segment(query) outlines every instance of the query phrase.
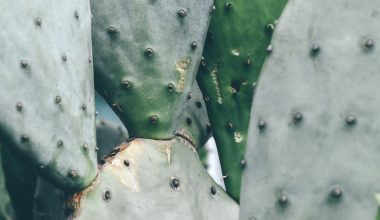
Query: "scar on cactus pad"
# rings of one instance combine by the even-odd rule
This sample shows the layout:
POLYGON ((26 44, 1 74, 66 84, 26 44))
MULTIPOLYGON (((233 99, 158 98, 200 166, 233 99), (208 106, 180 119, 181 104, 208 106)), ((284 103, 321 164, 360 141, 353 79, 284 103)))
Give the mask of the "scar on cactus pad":
POLYGON ((119 147, 116 152, 106 159, 106 163, 100 167, 100 171, 97 180, 90 186, 82 192, 74 194, 66 203, 66 211, 70 218, 77 219, 92 219, 95 215, 100 220, 112 215, 119 219, 127 217, 133 219, 151 219, 154 212, 154 219, 224 219, 229 220, 238 218, 238 205, 212 180, 203 167, 192 147, 186 140, 179 138, 163 141, 144 139, 136 139, 119 147))
POLYGON ((211 15, 210 11, 212 4, 212 0, 193 1, 181 0, 148 1, 114 0, 109 1, 91 0, 93 19, 92 31, 94 54, 95 82, 95 88, 113 108, 121 120, 127 127, 130 137, 141 137, 155 139, 167 139, 172 138, 181 121, 181 116, 186 106, 187 98, 192 88, 200 61, 203 47, 211 15))
POLYGON ((211 124, 212 131, 217 145, 223 173, 228 178, 224 179, 228 194, 239 202, 241 177, 244 166, 244 156, 251 104, 254 90, 261 67, 267 55, 271 37, 275 22, 280 15, 288 0, 236 0, 234 1, 215 1, 214 9, 208 34, 203 53, 204 58, 199 69, 197 80, 206 101, 207 109, 211 124))

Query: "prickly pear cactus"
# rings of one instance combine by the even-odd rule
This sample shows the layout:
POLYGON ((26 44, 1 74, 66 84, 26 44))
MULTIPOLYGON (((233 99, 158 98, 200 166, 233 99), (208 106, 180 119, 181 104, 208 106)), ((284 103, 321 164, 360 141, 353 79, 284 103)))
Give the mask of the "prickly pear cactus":
POLYGON ((37 169, 24 162, 27 160, 23 157, 18 157, 8 150, 15 146, 9 146, 7 147, 0 147, 1 151, 0 156, 2 160, 6 187, 8 193, 11 200, 14 213, 16 219, 30 219, 32 215, 34 199, 33 198, 35 190, 36 185, 37 173, 37 169))
POLYGON ((173 137, 186 103, 188 95, 192 87, 200 60, 202 51, 211 14, 212 0, 204 0, 200 1, 192 0, 151 0, 147 1, 125 0, 112 0, 108 1, 92 0, 91 4, 93 17, 93 33, 95 84, 96 89, 113 108, 125 125, 131 137, 142 137, 156 139, 167 139, 173 137))
POLYGON ((287 0, 235 0, 231 1, 215 1, 215 5, 209 31, 204 50, 204 57, 197 76, 197 80, 204 95, 210 119, 213 135, 217 144, 223 172, 228 177, 224 180, 228 192, 235 200, 239 201, 241 179, 244 153, 246 143, 251 103, 254 89, 261 67, 268 52, 271 48, 269 45, 275 22, 280 15, 287 0))
POLYGON ((277 220, 332 219, 337 220, 376 219, 378 207, 374 195, 380 192, 380 178, 378 171, 380 164, 379 134, 380 130, 379 106, 380 100, 380 65, 379 61, 380 51, 376 44, 380 41, 380 32, 377 28, 380 24, 379 15, 380 1, 357 1, 353 0, 337 1, 323 0, 315 1, 293 0, 289 3, 276 28, 272 43, 273 51, 263 68, 252 109, 248 145, 246 157, 247 161, 242 190, 240 219, 277 220))
POLYGON ((97 145, 98 149, 97 154, 98 158, 101 158, 107 155, 112 152, 114 148, 118 146, 122 143, 127 141, 128 137, 128 134, 125 128, 117 125, 116 124, 106 120, 100 119, 102 120, 97 120, 96 125, 96 133, 97 145))
POLYGON ((0 139, 6 142, 5 146, 15 146, 11 150, 22 154, 35 166, 39 167, 41 174, 56 186, 69 191, 79 190, 88 185, 96 176, 95 125, 94 99, 91 52, 90 24, 91 16, 88 0, 81 1, 19 0, 10 1, 0 0, 2 12, 0 16, 0 40, 3 44, 0 49, 0 91, 2 95, 0 101, 0 139))
POLYGON ((78 219, 130 219, 163 219, 167 220, 176 219, 221 219, 232 220, 238 218, 238 205, 231 199, 224 192, 211 178, 202 166, 191 146, 185 139, 162 140, 136 139, 130 142, 122 144, 119 149, 109 156, 106 162, 100 169, 99 176, 93 184, 83 191, 74 195, 70 200, 66 202, 69 218, 78 219))
POLYGON ((202 94, 197 83, 194 82, 191 93, 189 93, 188 99, 189 99, 187 103, 179 124, 179 128, 175 132, 175 134, 182 137, 186 139, 193 144, 193 145, 197 150, 205 144, 211 135, 211 129, 209 123, 209 121, 202 94))
MULTIPOLYGON (((11 220, 13 216, 12 209, 12 207, 10 199, 8 192, 6 188, 6 184, 3 169, 3 164, 1 156, 0 157, 0 219, 3 220, 11 220)), ((0 152, 1 150, 2 146, 0 144, 0 152)))

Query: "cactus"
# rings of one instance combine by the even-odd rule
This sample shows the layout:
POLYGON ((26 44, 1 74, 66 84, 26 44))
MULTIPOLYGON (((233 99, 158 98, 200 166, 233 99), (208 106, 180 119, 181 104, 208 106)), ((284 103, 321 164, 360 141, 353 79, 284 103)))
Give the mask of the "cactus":
POLYGON ((68 210, 69 218, 78 219, 93 219, 94 215, 98 219, 108 219, 111 215, 115 219, 163 219, 167 220, 174 219, 237 219, 238 207, 208 175, 202 166, 191 146, 185 139, 178 138, 169 140, 163 140, 135 139, 128 143, 123 144, 112 154, 108 157, 105 164, 101 166, 98 178, 93 184, 83 191, 75 194, 66 203, 66 210, 68 210))
POLYGON ((197 83, 194 82, 191 92, 188 97, 189 101, 187 103, 182 116, 181 115, 181 120, 175 133, 180 136, 190 141, 197 150, 204 145, 211 136, 211 132, 210 128, 209 121, 202 94, 197 83))
POLYGON ((380 52, 375 44, 380 41, 379 1, 331 0, 243 0, 217 1, 213 6, 213 0, 85 0, 81 1, 35 0, 0 0, 2 12, 0 16, 0 107, 0 219, 33 219, 38 220, 61 219, 164 219, 277 220, 332 219, 337 220, 380 219, 378 176, 377 171, 380 164, 377 135, 380 131, 380 119, 378 115, 380 85, 380 52), (202 147, 213 133, 220 156, 227 193, 204 170, 207 149, 202 147), (95 88, 106 101, 96 105, 113 108, 105 116, 116 123, 114 111, 123 124, 119 126, 100 118, 96 124, 95 98, 95 88), (276 22, 287 3, 286 12, 276 22), (240 187, 242 172, 244 176, 241 194, 240 187))
POLYGON ((204 50, 204 59, 197 75, 197 79, 205 99, 213 133, 217 146, 222 165, 222 170, 227 177, 224 181, 228 192, 235 200, 239 200, 243 160, 247 136, 250 110, 254 88, 262 65, 267 54, 267 49, 270 42, 273 27, 287 1, 288 0, 235 0, 226 2, 222 1, 216 1, 208 35, 204 50))
POLYGON ((183 0, 177 1, 169 0, 159 1, 151 0, 147 1, 121 0, 102 1, 98 0, 92 0, 91 5, 93 17, 93 23, 92 27, 94 54, 95 88, 113 108, 121 120, 126 126, 130 136, 157 139, 165 139, 172 138, 180 120, 189 93, 194 82, 202 51, 211 14, 210 11, 213 0, 195 1, 183 0))
POLYGON ((314 1, 294 0, 289 2, 277 26, 272 41, 273 51, 263 67, 252 108, 248 144, 246 158, 247 164, 243 180, 240 219, 280 220, 329 219, 343 220, 366 219, 376 219, 378 204, 374 198, 375 193, 380 193, 378 169, 380 165, 378 135, 380 131, 380 120, 378 113, 380 98, 380 64, 378 60, 380 52, 375 44, 380 41, 380 32, 377 28, 380 24, 377 11, 380 7, 380 1, 332 1, 328 0, 314 1))
POLYGON ((7 95, 0 96, 0 139, 4 142, 4 146, 15 146, 10 150, 26 157, 28 162, 39 168, 39 173, 50 181, 56 186, 69 191, 79 190, 87 186, 96 177, 95 124, 94 95, 92 69, 90 27, 91 14, 88 1, 13 0, 15 1, 0 0, 0 4, 3 11, 0 15, 0 42, 4 42, 0 49, 0 92, 7 95))

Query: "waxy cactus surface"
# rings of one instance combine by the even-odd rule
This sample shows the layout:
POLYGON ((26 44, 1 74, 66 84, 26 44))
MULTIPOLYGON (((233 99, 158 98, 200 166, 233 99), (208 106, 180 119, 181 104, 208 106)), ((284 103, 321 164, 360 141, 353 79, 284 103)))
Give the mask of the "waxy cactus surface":
POLYGON ((379 173, 380 161, 380 54, 378 46, 380 39, 379 0, 83 0, 0 0, 0 220, 61 220, 148 219, 171 220, 374 220, 380 220, 380 177, 379 173), (207 164, 207 148, 203 147, 211 135, 215 138, 223 173, 215 182, 205 169, 210 164, 209 172, 214 176, 218 162, 207 164), (216 183, 224 180, 226 191, 216 183))
POLYGON ((377 44, 380 40, 379 19, 378 12, 380 1, 358 1, 352 0, 338 1, 322 0, 316 1, 292 0, 288 5, 278 23, 272 40, 273 50, 263 67, 252 108, 245 170, 242 191, 240 219, 277 220, 299 220, 330 219, 339 220, 376 219, 378 207, 375 197, 380 191, 380 177, 379 173, 380 161, 379 135, 380 129, 379 105, 380 101, 380 67, 379 58, 380 52, 377 44))
POLYGON ((270 50, 270 40, 274 26, 288 0, 244 0, 224 1, 216 0, 214 8, 209 31, 204 50, 204 57, 197 76, 197 80, 203 93, 210 119, 212 131, 217 145, 223 173, 228 177, 224 179, 227 191, 235 200, 239 201, 241 177, 244 166, 244 155, 246 143, 250 111, 253 93, 260 70, 265 58, 270 50))
POLYGON ((122 144, 117 151, 109 156, 105 164, 101 166, 99 176, 93 184, 83 191, 72 196, 71 200, 66 202, 66 210, 71 210, 69 218, 85 220, 86 219, 163 219, 167 220, 176 219, 221 219, 232 220, 238 218, 238 206, 211 178, 204 169, 191 145, 184 139, 178 138, 174 139, 161 141, 145 139, 136 139, 128 143, 122 144))
POLYGON ((1 0, 0 27, 0 93, 0 138, 5 147, 12 146, 11 151, 22 155, 27 159, 19 162, 28 163, 39 168, 39 173, 57 187, 69 191, 79 190, 87 186, 96 177, 95 126, 94 93, 93 82, 91 40, 91 16, 89 2, 85 0, 81 1, 35 0, 1 0))
POLYGON ((92 0, 91 5, 93 17, 92 32, 94 52, 95 84, 96 89, 113 108, 121 120, 127 127, 130 137, 140 137, 156 139, 165 139, 172 138, 181 121, 181 117, 193 85, 199 64, 211 14, 212 0, 182 0, 178 1, 168 0, 159 1, 153 0, 146 1, 132 0, 112 0, 108 1, 92 0))

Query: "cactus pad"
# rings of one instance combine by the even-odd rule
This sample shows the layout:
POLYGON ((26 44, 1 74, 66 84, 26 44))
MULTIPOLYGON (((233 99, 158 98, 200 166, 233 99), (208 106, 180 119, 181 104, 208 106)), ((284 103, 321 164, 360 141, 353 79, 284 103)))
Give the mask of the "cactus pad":
POLYGON ((14 0, 15 1, 0 0, 0 4, 3 12, 0 16, 0 41, 2 45, 0 49, 0 106, 0 138, 5 142, 4 146, 15 146, 11 150, 25 156, 34 166, 39 168, 41 175, 49 180, 56 186, 69 191, 79 190, 87 186, 96 177, 95 124, 94 95, 91 50, 91 15, 88 1, 14 0))
POLYGON ((204 50, 204 57, 197 76, 197 80, 205 98, 213 135, 217 144, 223 172, 228 177, 224 179, 228 193, 236 200, 239 200, 243 158, 246 143, 251 103, 256 80, 267 53, 266 49, 270 42, 272 31, 269 27, 274 27, 275 21, 279 16, 287 0, 235 0, 231 1, 216 1, 204 50))
POLYGON ((379 15, 380 1, 357 1, 353 0, 337 1, 324 0, 316 1, 293 0, 289 2, 276 28, 272 43, 274 49, 264 65, 253 104, 246 158, 247 163, 243 182, 240 219, 277 220, 331 219, 340 220, 376 219, 378 204, 374 196, 380 192, 380 178, 378 174, 380 165, 380 144, 378 136, 380 129, 379 105, 380 101, 380 65, 379 61, 380 51, 376 44, 380 41, 380 30, 376 28, 380 25, 379 15))
POLYGON ((91 219, 95 216, 99 219, 109 219, 111 215, 116 219, 163 219, 168 220, 173 219, 220 219, 233 220, 238 218, 238 206, 212 179, 205 170, 190 145, 184 140, 174 139, 163 141, 144 139, 136 139, 128 143, 122 144, 119 149, 109 156, 104 164, 100 168, 99 176, 93 184, 82 192, 76 194, 66 202, 66 210, 69 218, 78 219, 91 219))
POLYGON ((143 1, 135 0, 112 0, 108 1, 91 0, 93 17, 93 35, 95 82, 96 89, 112 107, 126 127, 130 136, 157 139, 167 139, 173 137, 186 103, 188 94, 191 90, 199 64, 211 13, 212 0, 162 0, 158 1, 154 0, 143 1))

